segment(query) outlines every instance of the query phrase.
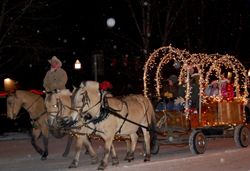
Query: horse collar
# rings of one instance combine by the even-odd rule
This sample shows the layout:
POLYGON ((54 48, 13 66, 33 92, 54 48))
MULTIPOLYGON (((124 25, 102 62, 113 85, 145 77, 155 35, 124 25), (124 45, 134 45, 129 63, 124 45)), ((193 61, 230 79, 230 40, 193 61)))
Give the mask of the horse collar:
POLYGON ((109 110, 107 108, 101 107, 100 111, 100 115, 97 117, 93 118, 88 121, 88 123, 98 124, 99 123, 107 118, 109 114, 109 110))

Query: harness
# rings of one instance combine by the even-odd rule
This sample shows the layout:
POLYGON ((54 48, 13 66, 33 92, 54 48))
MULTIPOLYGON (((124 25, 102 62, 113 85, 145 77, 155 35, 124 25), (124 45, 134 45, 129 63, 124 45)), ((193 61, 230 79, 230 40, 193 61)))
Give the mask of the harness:
MULTIPOLYGON (((121 132, 121 130, 124 125, 126 121, 136 125, 140 127, 144 128, 149 131, 153 129, 137 123, 128 119, 127 120, 128 115, 128 111, 125 116, 123 116, 118 112, 121 112, 122 108, 121 110, 116 110, 112 108, 108 105, 107 99, 109 98, 105 97, 105 93, 101 92, 101 97, 99 101, 94 105, 87 110, 83 112, 80 113, 80 116, 83 117, 92 109, 98 105, 99 104, 101 104, 100 109, 100 113, 98 116, 98 117, 93 118, 88 121, 87 124, 90 123, 97 124, 101 122, 107 118, 108 118, 109 114, 113 114, 112 115, 117 117, 123 120, 123 121, 120 127, 116 133, 116 134, 121 132)), ((128 110, 128 106, 126 102, 122 100, 121 100, 123 104, 127 107, 127 112, 128 110)), ((86 92, 83 96, 83 99, 89 98, 85 96, 88 96, 86 92)), ((81 112, 85 105, 89 105, 83 103, 82 107, 81 108, 80 110, 81 112)), ((146 111, 148 110, 147 108, 146 111)))
MULTIPOLYGON (((36 127, 35 122, 37 122, 37 120, 39 120, 41 116, 42 116, 48 112, 45 111, 40 113, 34 118, 33 119, 30 115, 30 121, 33 128, 35 128, 36 127)), ((29 114, 30 113, 32 113, 28 110, 30 110, 32 106, 40 100, 40 98, 43 98, 40 96, 38 96, 29 106, 25 108, 29 114)), ((17 98, 15 93, 14 98, 16 99, 17 98)), ((21 105, 24 106, 24 103, 21 105)), ((16 118, 18 118, 17 116, 16 118)), ((14 108, 13 109, 14 111, 14 108)))
MULTIPOLYGON (((77 110, 75 109, 74 109, 71 107, 67 105, 63 104, 62 100, 59 98, 57 98, 56 101, 55 107, 56 105, 58 109, 57 111, 48 111, 47 109, 47 113, 52 117, 55 117, 57 122, 58 115, 59 117, 62 113, 64 108, 65 110, 66 108, 70 110, 77 110), (52 115, 52 113, 56 113, 56 115, 52 115)), ((56 91, 47 92, 45 92, 49 94, 58 93, 57 89, 56 91)))

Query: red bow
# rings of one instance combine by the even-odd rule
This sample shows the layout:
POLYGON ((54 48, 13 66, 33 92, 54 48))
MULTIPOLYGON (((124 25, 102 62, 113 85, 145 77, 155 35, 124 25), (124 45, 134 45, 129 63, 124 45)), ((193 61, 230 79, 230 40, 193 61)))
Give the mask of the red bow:
POLYGON ((99 86, 101 90, 113 89, 112 88, 112 84, 108 81, 103 81, 102 84, 101 82, 99 86))

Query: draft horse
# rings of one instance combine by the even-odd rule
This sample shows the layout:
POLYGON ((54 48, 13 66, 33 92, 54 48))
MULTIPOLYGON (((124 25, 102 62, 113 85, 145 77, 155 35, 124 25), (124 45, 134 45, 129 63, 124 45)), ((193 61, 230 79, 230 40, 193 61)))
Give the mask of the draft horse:
POLYGON ((72 94, 72 107, 77 110, 72 110, 71 116, 74 120, 79 114, 82 119, 88 116, 89 119, 85 122, 94 130, 96 134, 102 137, 105 143, 104 148, 104 155, 100 164, 98 167, 98 170, 103 170, 107 167, 110 150, 113 158, 117 158, 113 145, 113 141, 116 135, 125 136, 125 137, 129 136, 131 140, 131 145, 126 157, 129 161, 134 158, 134 153, 138 137, 137 132, 140 126, 142 129, 144 139, 146 151, 144 161, 150 161, 150 134, 149 130, 155 122, 155 115, 153 106, 150 100, 144 96, 137 94, 133 94, 125 96, 121 99, 116 97, 105 96, 99 89, 99 83, 94 81, 88 81, 80 84, 80 87, 74 90, 72 94))
POLYGON ((71 107, 71 92, 67 89, 63 89, 61 90, 57 90, 50 92, 46 92, 45 104, 48 114, 48 122, 51 128, 55 128, 56 130, 60 130, 65 133, 73 135, 75 138, 75 146, 76 150, 75 158, 69 168, 75 168, 77 167, 79 162, 79 158, 82 146, 83 145, 86 147, 87 151, 91 157, 91 163, 94 164, 98 162, 98 158, 97 155, 92 146, 88 136, 90 130, 81 123, 83 122, 78 121, 78 122, 70 125, 70 126, 66 124, 62 124, 64 119, 64 116, 68 116, 71 114, 71 110, 75 110, 71 107))
MULTIPOLYGON (((21 108, 23 107, 29 114, 32 126, 31 143, 35 150, 42 156, 41 159, 43 160, 47 159, 48 153, 48 146, 49 128, 47 122, 48 118, 48 114, 45 106, 43 97, 37 94, 35 94, 29 91, 23 90, 16 90, 16 91, 8 94, 7 97, 7 117, 13 120, 17 118, 21 108), (38 145, 38 141, 41 136, 43 137, 43 141, 44 149, 43 149, 38 145)), ((64 150, 63 156, 67 156, 69 152, 72 140, 72 136, 69 136, 65 151, 64 150)), ((58 138, 59 138, 58 135, 53 134, 58 138)))

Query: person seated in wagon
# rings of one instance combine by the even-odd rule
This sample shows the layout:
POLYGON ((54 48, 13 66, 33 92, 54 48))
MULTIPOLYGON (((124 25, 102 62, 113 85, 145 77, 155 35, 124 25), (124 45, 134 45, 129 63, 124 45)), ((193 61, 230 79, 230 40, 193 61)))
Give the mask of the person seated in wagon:
POLYGON ((161 94, 161 96, 162 98, 160 103, 165 105, 166 106, 160 107, 168 110, 174 110, 174 99, 177 97, 178 93, 178 79, 176 75, 172 75, 165 81, 167 81, 165 86, 164 84, 163 90, 161 94))
POLYGON ((215 96, 219 95, 219 85, 218 80, 213 80, 208 86, 205 90, 205 94, 208 96, 215 96))

